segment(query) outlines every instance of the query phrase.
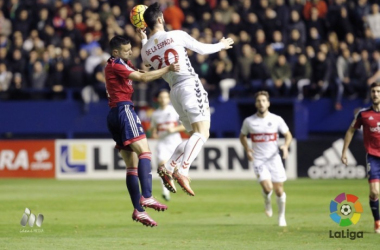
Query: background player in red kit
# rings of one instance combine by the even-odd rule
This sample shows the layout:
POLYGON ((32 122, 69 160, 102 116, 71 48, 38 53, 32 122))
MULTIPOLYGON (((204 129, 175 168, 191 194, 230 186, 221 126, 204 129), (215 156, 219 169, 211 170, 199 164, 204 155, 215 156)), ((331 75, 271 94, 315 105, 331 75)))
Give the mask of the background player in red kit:
POLYGON ((364 145, 367 153, 367 170, 370 189, 370 193, 369 197, 370 201, 370 206, 375 222, 375 233, 380 234, 379 196, 380 168, 380 83, 372 83, 370 87, 370 93, 372 102, 372 106, 359 111, 351 125, 347 131, 344 139, 344 143, 341 160, 347 166, 348 163, 346 153, 355 131, 355 129, 363 128, 364 145))
POLYGON ((157 79, 169 71, 179 71, 179 64, 173 64, 158 70, 147 72, 140 72, 130 63, 129 58, 132 54, 131 45, 129 40, 121 36, 115 36, 110 40, 111 57, 107 62, 105 69, 106 87, 109 102, 110 110, 107 118, 108 128, 125 163, 127 171, 126 176, 126 183, 134 208, 132 219, 138 221, 147 226, 157 226, 157 223, 144 211, 143 207, 149 207, 159 211, 163 211, 167 209, 166 205, 161 204, 153 198, 152 193, 151 154, 145 134, 140 121, 134 110, 133 102, 131 100, 133 91, 132 81, 147 82, 157 79), (140 192, 140 187, 139 182, 141 185, 141 195, 140 192))

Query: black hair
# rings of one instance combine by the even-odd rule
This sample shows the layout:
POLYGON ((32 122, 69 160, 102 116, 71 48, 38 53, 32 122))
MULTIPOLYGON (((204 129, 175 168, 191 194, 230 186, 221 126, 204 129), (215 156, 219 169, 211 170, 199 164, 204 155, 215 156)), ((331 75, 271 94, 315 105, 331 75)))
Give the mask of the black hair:
POLYGON ((378 82, 374 82, 370 85, 370 89, 377 87, 379 87, 380 85, 380 83, 378 82))
POLYGON ((157 22, 157 18, 161 16, 162 14, 161 9, 160 11, 160 6, 158 2, 155 2, 155 3, 149 6, 145 11, 143 15, 144 20, 149 28, 152 30, 153 30, 157 22))
POLYGON ((115 49, 120 49, 121 45, 125 45, 130 44, 130 40, 127 38, 123 36, 116 35, 110 40, 109 45, 112 52, 115 49))

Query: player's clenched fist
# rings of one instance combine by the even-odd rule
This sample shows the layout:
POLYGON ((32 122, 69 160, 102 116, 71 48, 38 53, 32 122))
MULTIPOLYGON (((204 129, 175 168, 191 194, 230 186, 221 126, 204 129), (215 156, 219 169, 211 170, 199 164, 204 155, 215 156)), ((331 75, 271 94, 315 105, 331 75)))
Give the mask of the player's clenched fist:
POLYGON ((180 68, 180 66, 178 62, 171 64, 169 69, 170 71, 179 72, 180 68))

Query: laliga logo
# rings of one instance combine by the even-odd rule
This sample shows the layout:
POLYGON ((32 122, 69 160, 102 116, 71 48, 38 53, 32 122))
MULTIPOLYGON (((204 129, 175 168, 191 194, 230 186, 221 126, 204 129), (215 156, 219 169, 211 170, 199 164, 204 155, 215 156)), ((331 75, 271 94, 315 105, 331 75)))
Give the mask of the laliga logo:
POLYGON ((33 214, 32 214, 30 209, 28 208, 26 208, 24 213, 20 222, 20 225, 24 227, 28 224, 31 227, 33 227, 35 223, 38 227, 41 227, 44 219, 44 217, 42 214, 38 214, 37 219, 36 216, 33 214))
MULTIPOLYGON (((340 225, 338 226, 345 227, 357 224, 361 216, 361 213, 363 213, 363 209, 361 203, 357 200, 359 199, 356 195, 342 193, 337 196, 330 203, 330 218, 336 223, 340 225)), ((349 238, 353 240, 357 238, 363 238, 363 231, 356 232, 352 231, 350 232, 347 228, 347 232, 341 231, 337 231, 333 233, 331 229, 329 234, 330 238, 349 238)))

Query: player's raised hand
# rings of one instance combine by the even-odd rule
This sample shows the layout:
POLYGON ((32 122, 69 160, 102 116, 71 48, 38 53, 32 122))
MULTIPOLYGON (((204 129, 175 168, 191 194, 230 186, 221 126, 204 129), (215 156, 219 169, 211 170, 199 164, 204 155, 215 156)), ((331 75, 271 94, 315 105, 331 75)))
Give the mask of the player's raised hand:
POLYGON ((248 159, 248 160, 252 162, 254 160, 253 156, 253 152, 255 152, 250 148, 246 151, 248 159))
POLYGON ((171 64, 169 70, 171 71, 178 72, 180 70, 180 66, 178 62, 174 62, 176 63, 171 64))
POLYGON ((224 46, 224 49, 228 49, 232 48, 232 44, 234 44, 234 42, 232 38, 227 38, 227 39, 223 37, 220 41, 224 46))
POLYGON ((286 159, 288 156, 288 147, 284 145, 283 145, 279 148, 281 149, 283 153, 283 157, 281 158, 286 159))
POLYGON ((346 167, 348 164, 348 162, 347 157, 345 151, 343 154, 342 152, 341 161, 346 167))
POLYGON ((138 35, 139 36, 141 40, 146 39, 147 39, 146 31, 145 27, 144 29, 137 28, 136 30, 138 35))

